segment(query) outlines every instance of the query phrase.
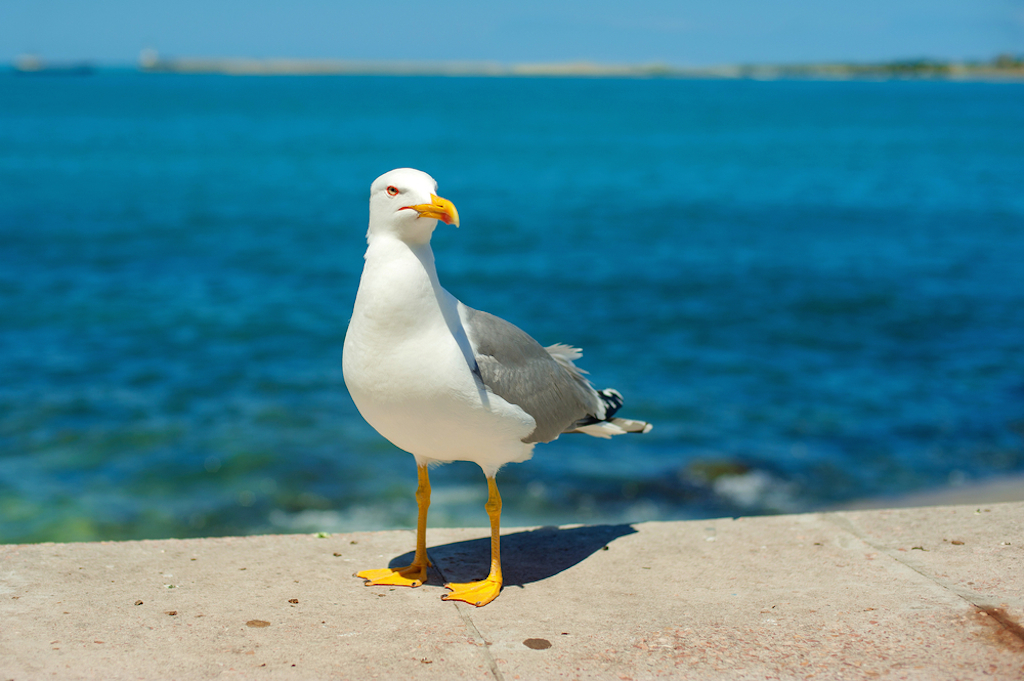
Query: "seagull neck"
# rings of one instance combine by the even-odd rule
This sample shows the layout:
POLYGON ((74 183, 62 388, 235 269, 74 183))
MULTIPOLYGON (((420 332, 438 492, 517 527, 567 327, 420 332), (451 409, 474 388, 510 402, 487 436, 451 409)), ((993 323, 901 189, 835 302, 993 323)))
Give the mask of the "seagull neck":
POLYGON ((413 257, 421 264, 423 270, 434 285, 438 280, 434 257, 429 241, 422 243, 410 243, 402 239, 386 236, 381 236, 370 240, 365 257, 368 266, 401 262, 413 257))
POLYGON ((408 248, 412 253, 422 264, 425 270, 433 281, 437 281, 437 276, 434 256, 429 241, 426 242, 419 244, 408 244, 408 248))
POLYGON ((417 329, 437 329, 446 327, 450 330, 458 326, 457 302, 440 285, 435 267, 433 254, 428 244, 413 245, 394 237, 382 236, 371 241, 365 255, 365 264, 356 298, 353 321, 359 328, 370 327, 384 328, 387 334, 395 334, 407 339, 417 329))

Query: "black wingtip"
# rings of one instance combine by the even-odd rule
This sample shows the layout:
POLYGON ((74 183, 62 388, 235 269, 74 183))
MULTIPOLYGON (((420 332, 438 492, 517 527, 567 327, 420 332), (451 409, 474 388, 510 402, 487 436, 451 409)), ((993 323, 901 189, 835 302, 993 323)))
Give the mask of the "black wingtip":
POLYGON ((570 430, 604 422, 611 420, 615 413, 620 409, 623 404, 623 397, 619 392, 613 389, 605 389, 596 391, 605 406, 605 411, 604 418, 598 418, 594 415, 588 415, 574 423, 570 430))
POLYGON ((623 405, 623 397, 619 392, 613 389, 606 389, 597 391, 605 405, 605 413, 604 420, 610 420, 623 405))

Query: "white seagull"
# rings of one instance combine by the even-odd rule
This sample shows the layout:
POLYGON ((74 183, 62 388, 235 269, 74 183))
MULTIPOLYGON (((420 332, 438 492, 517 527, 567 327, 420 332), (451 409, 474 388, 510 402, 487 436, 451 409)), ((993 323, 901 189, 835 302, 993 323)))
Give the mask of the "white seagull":
POLYGON ((536 443, 552 441, 563 433, 578 432, 605 438, 628 432, 643 433, 652 430, 649 423, 614 417, 623 400, 617 390, 596 391, 573 363, 582 353, 577 349, 560 344, 544 347, 520 329, 499 317, 465 306, 439 284, 430 241, 438 220, 459 226, 458 212, 451 202, 436 195, 436 180, 421 171, 406 168, 391 171, 377 178, 371 186, 368 243, 364 267, 344 345, 343 367, 345 382, 361 415, 386 439, 414 456, 418 469, 418 519, 416 549, 411 566, 358 571, 368 585, 420 586, 427 576, 426 525, 430 496, 428 466, 458 460, 478 463, 486 476, 490 494, 485 507, 491 522, 491 572, 483 581, 444 585, 452 591, 442 598, 483 606, 493 600, 502 588, 499 532, 501 501, 494 477, 504 464, 528 460, 536 443))

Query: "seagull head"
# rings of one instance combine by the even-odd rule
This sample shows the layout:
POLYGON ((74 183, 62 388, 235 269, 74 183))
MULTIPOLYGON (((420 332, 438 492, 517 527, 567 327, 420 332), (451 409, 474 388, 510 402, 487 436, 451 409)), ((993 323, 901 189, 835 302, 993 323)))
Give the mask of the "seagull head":
POLYGON ((391 171, 377 178, 371 185, 370 206, 369 239, 378 234, 388 233, 410 243, 424 243, 429 241, 438 220, 459 226, 459 218, 457 210, 451 202, 436 195, 438 183, 429 175, 416 169, 404 168, 391 171))

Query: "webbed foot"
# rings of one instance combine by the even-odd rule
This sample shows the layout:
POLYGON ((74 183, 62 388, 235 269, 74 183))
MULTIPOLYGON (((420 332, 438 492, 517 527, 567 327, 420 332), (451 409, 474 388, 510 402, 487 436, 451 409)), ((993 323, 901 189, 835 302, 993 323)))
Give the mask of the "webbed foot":
POLYGON ((491 576, 481 581, 466 583, 451 583, 444 585, 453 592, 442 596, 442 600, 456 600, 465 602, 475 606, 480 607, 494 600, 500 593, 502 586, 502 579, 491 576))
POLYGON ((371 569, 358 572, 354 576, 366 580, 366 586, 382 585, 414 587, 419 587, 426 581, 428 564, 414 564, 405 567, 397 568, 371 569))

